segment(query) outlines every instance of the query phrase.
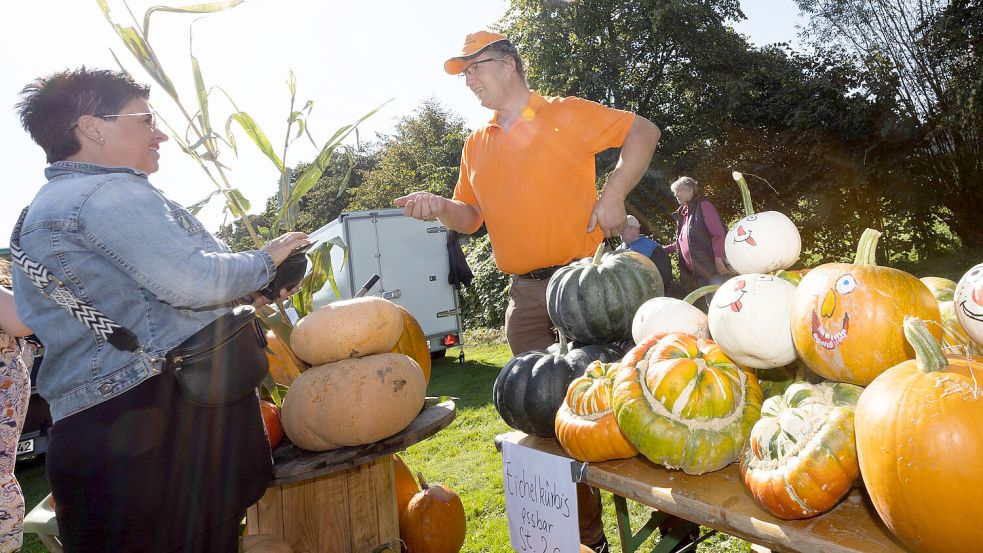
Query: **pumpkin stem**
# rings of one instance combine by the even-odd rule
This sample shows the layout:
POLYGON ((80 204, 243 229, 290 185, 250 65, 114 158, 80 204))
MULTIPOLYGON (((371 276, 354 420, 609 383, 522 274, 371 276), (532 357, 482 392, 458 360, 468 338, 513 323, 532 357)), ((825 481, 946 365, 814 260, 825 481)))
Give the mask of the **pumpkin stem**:
POLYGON ((593 257, 592 262, 592 266, 600 266, 606 244, 605 241, 602 240, 597 249, 593 257))
POLYGON ((429 485, 425 479, 422 473, 423 472, 418 472, 417 476, 422 490, 426 491, 429 487, 429 485))
POLYGON ((734 171, 732 174, 733 179, 736 181, 740 189, 746 217, 755 214, 751 200, 749 188, 741 172, 734 171))
POLYGON ((916 353, 916 365, 924 373, 941 371, 950 365, 939 344, 929 331, 925 321, 916 317, 905 315, 903 325, 903 330, 907 340, 916 353))
POLYGON ((856 255, 854 265, 865 265, 876 266, 876 249, 879 237, 881 236, 881 232, 868 228, 863 233, 859 241, 856 255))
POLYGON ((559 337, 559 341, 560 347, 558 353, 560 357, 566 356, 569 351, 569 344, 562 330, 557 327, 557 332, 559 337))
POLYGON ((692 305, 699 299, 715 291, 720 288, 720 285, 712 284, 698 288, 683 298, 684 301, 692 305))

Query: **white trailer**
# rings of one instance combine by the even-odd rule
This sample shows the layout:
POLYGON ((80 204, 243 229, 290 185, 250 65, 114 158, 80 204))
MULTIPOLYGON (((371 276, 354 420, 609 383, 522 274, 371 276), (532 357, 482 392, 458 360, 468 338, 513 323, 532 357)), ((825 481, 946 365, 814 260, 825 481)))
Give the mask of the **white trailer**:
POLYGON ((375 273, 381 278, 366 294, 385 298, 406 308, 419 322, 427 338, 432 355, 439 356, 449 347, 459 345, 463 335, 457 291, 448 281, 450 264, 447 247, 447 229, 437 221, 422 221, 405 216, 401 208, 341 213, 339 218, 310 234, 310 239, 316 246, 338 238, 347 250, 347 262, 343 249, 336 247, 331 248, 331 261, 335 279, 341 296, 336 296, 328 283, 313 297, 314 308, 342 299, 350 299, 375 273))

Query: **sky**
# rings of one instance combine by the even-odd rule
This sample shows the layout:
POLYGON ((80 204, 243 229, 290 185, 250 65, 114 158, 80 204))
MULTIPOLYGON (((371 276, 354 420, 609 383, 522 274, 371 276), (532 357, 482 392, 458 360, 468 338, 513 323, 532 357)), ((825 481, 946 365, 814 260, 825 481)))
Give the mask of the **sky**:
MULTIPOLYGON (((314 102, 308 128, 319 146, 341 127, 388 101, 382 110, 359 127, 362 141, 392 130, 395 123, 431 96, 462 117, 471 129, 489 119, 490 112, 481 107, 459 78, 443 73, 442 62, 460 50, 465 34, 494 24, 506 12, 507 0, 371 0, 349 1, 300 0, 251 0, 231 9, 203 16, 157 12, 151 20, 151 42, 187 107, 194 105, 189 42, 198 60, 207 86, 218 85, 258 122, 280 153, 289 112, 288 71, 293 70, 297 80, 297 105, 314 102)), ((5 4, 0 27, 0 142, 3 146, 4 201, 0 202, 0 247, 6 247, 18 214, 44 183, 45 155, 20 126, 14 108, 22 88, 37 77, 77 66, 118 69, 109 49, 138 80, 152 85, 151 101, 164 119, 183 131, 181 113, 125 49, 94 0, 37 0, 5 4)), ((793 0, 741 0, 746 19, 734 27, 756 45, 795 40, 797 24, 804 23, 793 0)), ((275 191, 279 172, 238 130, 239 156, 226 148, 220 159, 230 168, 230 181, 246 195, 257 212, 275 191)), ((196 163, 171 141, 162 145, 160 168, 150 179, 168 197, 184 205, 192 204, 215 189, 196 163)), ((289 149, 287 165, 312 159, 319 149, 300 139, 289 149)), ((206 227, 215 232, 225 219, 218 198, 199 215, 206 227)), ((146 8, 156 5, 189 5, 199 1, 133 0, 128 4, 141 22, 146 8)), ((213 124, 220 129, 233 108, 217 95, 212 95, 213 124)), ((120 0, 108 0, 114 21, 132 26, 130 15, 120 0)))

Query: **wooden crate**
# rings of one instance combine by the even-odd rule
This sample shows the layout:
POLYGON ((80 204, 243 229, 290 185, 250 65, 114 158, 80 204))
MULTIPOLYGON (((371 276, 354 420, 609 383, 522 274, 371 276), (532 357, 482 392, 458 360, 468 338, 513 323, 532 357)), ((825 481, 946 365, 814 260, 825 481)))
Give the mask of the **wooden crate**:
POLYGON ((383 456, 371 462, 346 470, 299 482, 270 487, 262 499, 247 511, 247 533, 252 534, 271 534, 281 537, 298 553, 333 553, 399 551, 399 536, 393 465, 391 456, 383 456))

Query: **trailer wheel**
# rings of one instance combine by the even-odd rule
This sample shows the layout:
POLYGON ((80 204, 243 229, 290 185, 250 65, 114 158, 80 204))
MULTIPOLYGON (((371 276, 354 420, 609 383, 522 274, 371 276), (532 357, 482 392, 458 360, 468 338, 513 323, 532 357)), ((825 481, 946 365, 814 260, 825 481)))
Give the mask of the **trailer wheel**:
POLYGON ((447 349, 440 349, 442 350, 432 351, 431 350, 430 355, 432 360, 437 360, 442 358, 446 356, 447 349))

